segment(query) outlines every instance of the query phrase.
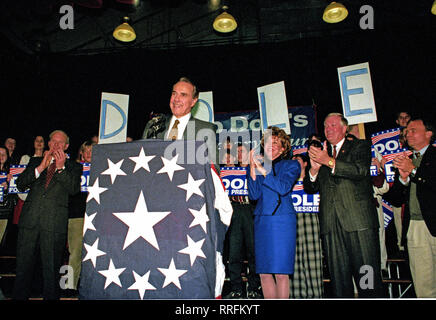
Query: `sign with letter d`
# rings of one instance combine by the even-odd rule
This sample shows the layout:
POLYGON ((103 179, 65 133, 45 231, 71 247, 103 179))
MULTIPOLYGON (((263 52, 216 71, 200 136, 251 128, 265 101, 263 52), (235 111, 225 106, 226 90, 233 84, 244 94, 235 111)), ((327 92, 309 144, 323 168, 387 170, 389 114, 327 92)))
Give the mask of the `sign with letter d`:
POLYGON ((101 102, 100 122, 99 137, 99 144, 106 143, 126 142, 127 132, 128 107, 129 99, 129 95, 110 93, 103 92, 101 102))

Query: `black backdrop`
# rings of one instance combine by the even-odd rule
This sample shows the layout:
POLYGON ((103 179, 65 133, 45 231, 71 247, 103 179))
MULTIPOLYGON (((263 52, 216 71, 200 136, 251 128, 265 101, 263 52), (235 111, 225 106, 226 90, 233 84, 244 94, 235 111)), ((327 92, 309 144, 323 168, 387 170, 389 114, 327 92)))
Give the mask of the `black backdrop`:
POLYGON ((379 121, 365 125, 367 135, 380 130, 394 127, 395 112, 405 108, 413 113, 422 112, 434 120, 436 104, 436 60, 435 55, 436 31, 426 27, 421 29, 376 32, 377 30, 362 31, 356 35, 304 39, 275 44, 186 48, 157 51, 130 49, 115 53, 70 56, 66 55, 42 54, 38 56, 26 56, 18 54, 0 56, 2 80, 0 100, 2 111, 1 144, 7 136, 16 137, 19 151, 24 153, 31 144, 33 135, 43 134, 46 138, 53 129, 63 129, 71 136, 70 153, 75 155, 80 144, 94 134, 98 134, 101 92, 130 94, 128 124, 128 135, 139 140, 150 112, 169 112, 168 104, 172 85, 181 76, 187 76, 197 83, 200 91, 213 91, 215 112, 258 109, 257 87, 280 81, 285 81, 288 106, 316 104, 318 112, 318 130, 322 131, 322 120, 328 112, 342 112, 337 67, 365 62, 369 62, 378 117, 379 121))

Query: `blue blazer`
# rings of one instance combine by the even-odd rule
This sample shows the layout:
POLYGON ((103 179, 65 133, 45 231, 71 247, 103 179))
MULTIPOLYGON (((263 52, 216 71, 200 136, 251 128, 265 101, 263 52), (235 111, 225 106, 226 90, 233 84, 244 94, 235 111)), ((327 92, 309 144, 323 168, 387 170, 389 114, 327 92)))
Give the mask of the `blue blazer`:
POLYGON ((301 169, 297 160, 291 160, 277 159, 272 162, 272 167, 266 177, 260 174, 256 176, 256 180, 253 180, 250 175, 248 169, 248 186, 249 198, 258 201, 253 215, 273 215, 295 214, 292 198, 292 189, 295 182, 299 177, 301 169))

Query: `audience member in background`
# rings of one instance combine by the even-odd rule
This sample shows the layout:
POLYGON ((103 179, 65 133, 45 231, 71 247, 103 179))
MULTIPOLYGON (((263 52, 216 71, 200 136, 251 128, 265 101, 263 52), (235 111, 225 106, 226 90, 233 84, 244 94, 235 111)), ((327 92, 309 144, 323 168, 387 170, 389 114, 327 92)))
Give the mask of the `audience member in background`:
POLYGON ((407 127, 407 125, 409 121, 411 118, 411 114, 407 111, 401 111, 397 113, 397 115, 396 124, 400 126, 401 127, 407 127))
POLYGON ((30 295, 34 266, 37 260, 37 254, 41 257, 43 276, 43 299, 59 299, 60 289, 60 269, 66 244, 68 221, 68 197, 80 191, 80 182, 82 171, 82 167, 73 161, 67 159, 65 152, 69 145, 69 139, 66 133, 60 130, 55 130, 50 135, 50 139, 48 143, 49 150, 44 153, 44 157, 32 157, 27 167, 20 175, 17 180, 18 190, 23 191, 30 187, 28 196, 24 204, 19 223, 16 263, 16 275, 13 293, 13 298, 20 300, 28 299, 30 295))
POLYGON ((260 274, 263 295, 265 299, 289 299, 289 275, 293 274, 294 270, 296 239, 296 214, 293 204, 291 191, 295 182, 300 175, 300 166, 297 161, 286 159, 291 149, 290 139, 284 131, 276 127, 269 127, 262 139, 261 144, 264 148, 264 157, 255 155, 256 149, 250 150, 250 170, 248 176, 248 190, 250 199, 258 201, 254 213, 254 233, 256 273, 260 274))
MULTIPOLYGON (((88 193, 86 192, 79 192, 74 195, 70 196, 68 208, 69 210, 68 233, 68 242, 69 260, 68 265, 72 267, 74 276, 73 283, 67 283, 67 289, 73 290, 69 292, 72 296, 77 293, 78 284, 80 275, 82 254, 84 217, 86 210, 86 201, 88 193)), ((82 144, 79 150, 77 162, 82 166, 83 163, 91 163, 92 155, 92 149, 95 144, 93 141, 89 140, 82 144)))
MULTIPOLYGON (((254 207, 247 196, 243 195, 235 195, 230 197, 233 209, 233 213, 230 226, 226 236, 229 243, 229 263, 228 267, 231 286, 231 292, 223 298, 228 299, 239 299, 244 298, 243 281, 241 274, 243 270, 243 261, 245 257, 248 263, 247 274, 247 288, 246 297, 250 299, 256 299, 261 298, 260 285, 260 277, 256 274, 254 252, 254 232, 253 215, 254 207)), ((239 143, 236 147, 237 153, 238 167, 248 167, 249 159, 249 152, 246 145, 239 143)))
MULTIPOLYGON (((42 136, 36 136, 33 141, 33 147, 28 154, 23 155, 20 160, 19 164, 22 165, 27 165, 29 162, 31 157, 43 157, 43 156, 45 145, 44 137, 42 136)), ((14 211, 13 222, 14 225, 17 225, 19 220, 23 205, 27 197, 27 193, 19 193, 18 196, 18 201, 14 211)))
POLYGON ((436 147, 431 145, 435 136, 435 128, 429 121, 423 118, 412 118, 407 125, 406 136, 407 141, 414 153, 409 157, 405 155, 396 157, 393 164, 397 169, 391 195, 395 197, 399 203, 405 202, 404 218, 405 222, 404 227, 407 234, 407 245, 410 268, 417 298, 436 298, 436 210, 433 202, 436 192, 436 147))
POLYGON ((0 201, 0 246, 2 243, 3 237, 5 233, 8 222, 8 220, 12 213, 15 205, 15 199, 14 195, 8 193, 9 183, 12 177, 9 173, 9 158, 7 149, 4 147, 0 147, 0 172, 6 176, 6 181, 0 184, 0 187, 3 187, 3 201, 0 201))
MULTIPOLYGON (((322 298, 323 294, 323 272, 322 249, 319 224, 318 216, 318 212, 297 212, 297 228, 296 247, 294 273, 290 281, 290 298, 305 299, 322 298)), ((297 154, 291 158, 298 161, 301 168, 301 172, 298 181, 303 181, 305 174, 308 169, 309 157, 305 154, 297 154)))
POLYGON ((350 298, 354 297, 354 278, 360 297, 384 297, 383 291, 380 266, 380 249, 378 233, 379 226, 376 209, 373 199, 373 194, 370 174, 371 152, 371 146, 367 141, 358 139, 346 139, 348 123, 341 113, 329 113, 324 121, 324 131, 327 141, 324 141, 322 148, 310 147, 308 151, 311 167, 304 179, 304 189, 309 193, 320 192, 320 228, 331 280, 332 295, 335 297, 350 298), (365 272, 371 276, 370 286, 364 281, 365 272), (365 266, 371 270, 362 270, 362 266, 365 266))
POLYGON ((96 144, 98 144, 98 141, 99 139, 97 134, 96 134, 91 137, 91 141, 95 143, 96 144))
POLYGON ((13 138, 10 137, 6 139, 4 144, 6 148, 8 151, 9 161, 10 165, 15 165, 19 163, 19 160, 20 158, 16 151, 15 152, 16 146, 16 140, 13 138))

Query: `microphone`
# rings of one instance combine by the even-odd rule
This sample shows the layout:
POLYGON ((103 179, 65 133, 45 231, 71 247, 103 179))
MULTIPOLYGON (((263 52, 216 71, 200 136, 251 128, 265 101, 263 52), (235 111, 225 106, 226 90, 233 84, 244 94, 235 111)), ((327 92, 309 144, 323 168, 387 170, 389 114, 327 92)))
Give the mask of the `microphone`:
POLYGON ((151 137, 150 136, 154 139, 156 139, 156 134, 164 128, 164 126, 166 118, 164 114, 157 114, 148 122, 150 123, 146 125, 149 127, 148 132, 149 130, 149 134, 147 134, 147 137, 151 137))

